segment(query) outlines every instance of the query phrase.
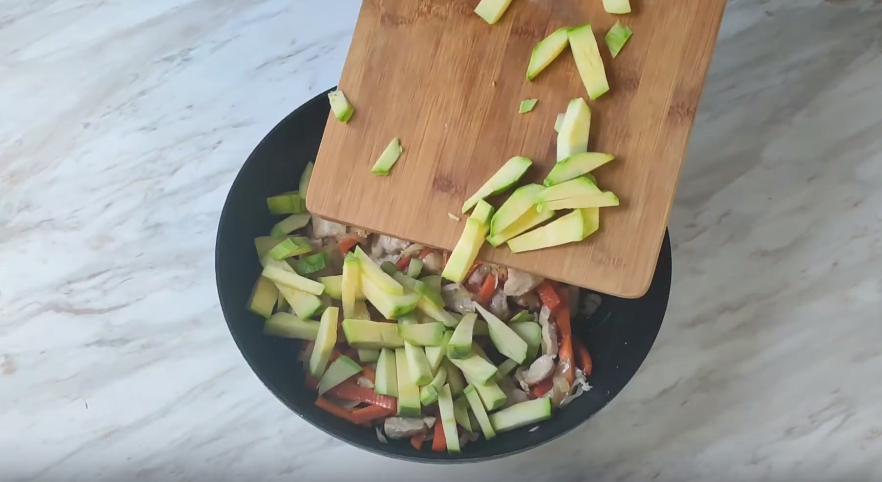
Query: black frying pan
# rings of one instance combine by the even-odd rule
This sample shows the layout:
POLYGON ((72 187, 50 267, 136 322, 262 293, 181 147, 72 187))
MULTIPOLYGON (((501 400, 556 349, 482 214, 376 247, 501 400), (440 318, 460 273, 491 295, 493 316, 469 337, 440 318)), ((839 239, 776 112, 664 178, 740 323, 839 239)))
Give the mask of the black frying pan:
POLYGON ((407 441, 380 443, 373 429, 356 427, 331 416, 314 406, 315 394, 303 388, 303 372, 297 358, 299 341, 262 335, 263 318, 244 309, 253 285, 262 270, 254 254, 253 238, 267 234, 277 219, 268 213, 266 197, 296 188, 304 166, 316 157, 329 111, 326 93, 322 93, 291 113, 266 136, 246 161, 230 190, 220 220, 216 245, 216 276, 220 301, 225 318, 234 340, 248 363, 263 383, 296 414, 324 432, 365 450, 396 458, 422 462, 449 463, 486 460, 510 455, 536 447, 570 431, 595 414, 614 398, 634 375, 648 353, 660 328, 667 307, 671 278, 671 252, 669 237, 665 237, 652 285, 644 297, 634 300, 605 296, 599 310, 588 319, 576 319, 573 323, 574 335, 582 340, 592 355, 594 368, 590 381, 594 388, 531 432, 527 427, 499 435, 489 442, 483 440, 466 445, 461 454, 433 453, 427 447, 420 451, 414 450, 407 441))

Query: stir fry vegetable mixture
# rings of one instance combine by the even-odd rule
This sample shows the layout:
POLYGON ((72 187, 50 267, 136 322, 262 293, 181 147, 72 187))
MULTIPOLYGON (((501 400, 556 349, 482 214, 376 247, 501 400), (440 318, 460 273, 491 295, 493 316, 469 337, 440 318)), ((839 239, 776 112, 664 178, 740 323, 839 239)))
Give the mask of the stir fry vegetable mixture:
MULTIPOLYGON (((578 307, 578 289, 526 273, 476 261, 462 284, 449 282, 440 276, 451 254, 382 235, 372 234, 311 216, 306 210, 304 201, 312 166, 308 166, 298 189, 266 200, 271 213, 288 216, 276 223, 269 236, 255 238, 255 248, 263 270, 255 285, 247 308, 265 318, 265 334, 304 340, 301 356, 307 388, 316 392, 316 406, 337 417, 365 427, 375 427, 379 440, 406 439, 419 451, 428 441, 434 451, 459 452, 467 442, 549 419, 554 411, 588 390, 592 364, 589 352, 572 336, 571 317, 578 307)), ((599 298, 588 299, 595 309, 599 298)))

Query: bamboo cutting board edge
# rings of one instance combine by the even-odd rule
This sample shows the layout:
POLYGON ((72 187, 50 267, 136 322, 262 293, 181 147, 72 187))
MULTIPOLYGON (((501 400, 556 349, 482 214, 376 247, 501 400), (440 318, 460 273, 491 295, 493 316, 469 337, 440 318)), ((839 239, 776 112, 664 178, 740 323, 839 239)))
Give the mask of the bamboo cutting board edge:
MULTIPOLYGON (((327 185, 334 189, 309 189, 308 209, 320 217, 448 250, 454 247, 466 221, 459 213, 460 204, 512 155, 526 155, 536 162, 529 177, 539 181, 550 168, 554 155, 554 119, 571 97, 586 95, 573 65, 564 65, 566 52, 531 84, 521 80, 529 55, 520 59, 523 44, 532 45, 562 24, 552 12, 544 19, 529 7, 517 12, 518 0, 496 26, 486 25, 458 0, 437 0, 404 5, 401 0, 367 0, 363 4, 340 86, 353 102, 356 112, 349 124, 341 124, 330 114, 311 185, 327 185), (442 82, 461 80, 453 89, 469 87, 469 92, 443 96, 443 102, 404 89, 391 96, 366 77, 371 74, 393 82, 415 71, 420 74, 431 73, 442 82), (464 19, 466 49, 474 55, 455 71, 432 71, 449 52, 452 30, 447 23, 449 15, 464 19), (377 69, 378 60, 386 60, 401 28, 428 21, 412 34, 411 53, 395 53, 422 63, 423 71, 404 63, 398 69, 377 69), (395 137, 400 137, 405 151, 389 177, 375 177, 368 172, 380 151, 395 137), (428 166, 430 157, 457 152, 473 161, 461 173, 445 156, 428 166), (413 119, 394 119, 396 113, 389 114, 389 101, 413 104, 413 119), (519 117, 516 103, 525 98, 540 98, 535 111, 519 117), (479 154, 489 140, 504 146, 493 160, 485 159, 479 154), (478 29, 498 29, 480 43, 467 36, 478 29), (483 127, 501 125, 500 121, 509 123, 476 141, 477 134, 483 127), (419 196, 399 196, 401 188, 419 190, 419 196), (380 26, 392 32, 385 37, 376 33, 380 26), (458 222, 448 218, 447 211, 463 218, 458 222), (519 79, 512 82, 512 60, 519 79), (380 207, 380 212, 366 213, 371 205, 380 207), (511 112, 498 108, 507 102, 511 105, 511 112), (397 219, 386 219, 392 211, 397 219)), ((685 28, 703 21, 702 39, 672 39, 669 32, 636 27, 643 8, 641 1, 634 16, 611 16, 591 24, 609 27, 616 19, 633 27, 636 33, 621 55, 607 66, 612 91, 589 105, 593 112, 592 150, 623 152, 613 163, 596 170, 600 185, 623 196, 623 207, 602 209, 601 230, 582 243, 516 255, 503 248, 483 247, 479 259, 536 273, 543 276, 626 298, 640 298, 650 286, 670 213, 688 139, 725 4, 724 0, 684 0, 680 14, 690 22, 685 28), (652 148, 667 165, 668 182, 653 181, 653 167, 640 159, 647 167, 641 171, 628 163, 630 154, 644 155, 652 148), (660 46, 683 56, 673 76, 663 61, 652 62, 634 52, 660 46), (628 116, 648 112, 656 114, 630 124, 618 122, 608 111, 628 116), (630 169, 628 181, 648 189, 632 191, 617 189, 623 170, 630 169), (660 72, 666 73, 670 85, 640 84, 660 72), (609 235, 627 229, 645 233, 636 240, 609 235), (652 223, 652 233, 639 223, 652 223), (628 213, 629 206, 640 209, 628 213)), ((604 27, 595 32, 603 49, 604 27)), ((420 83, 427 79, 409 77, 408 82, 420 83)))

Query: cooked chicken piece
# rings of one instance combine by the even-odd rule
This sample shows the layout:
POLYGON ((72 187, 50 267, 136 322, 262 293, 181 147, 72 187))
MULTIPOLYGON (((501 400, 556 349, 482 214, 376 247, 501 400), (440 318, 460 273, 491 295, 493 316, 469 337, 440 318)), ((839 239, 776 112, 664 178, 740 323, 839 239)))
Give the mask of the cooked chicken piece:
POLYGON ((511 313, 508 304, 507 297, 502 290, 497 290, 492 297, 489 310, 500 319, 507 322, 511 317, 511 313))
POLYGON ((556 325, 550 321, 551 311, 544 304, 540 311, 539 318, 538 320, 541 327, 542 339, 541 345, 543 354, 551 356, 556 355, 558 348, 558 340, 556 328, 556 325))
POLYGON ((431 416, 426 416, 428 417, 423 417, 423 420, 425 424, 426 424, 428 429, 432 429, 433 428, 435 423, 436 423, 436 418, 431 416))
POLYGON ((459 440, 460 444, 460 448, 464 447, 467 443, 476 441, 480 438, 480 434, 467 431, 463 431, 462 435, 460 435, 459 440))
POLYGON ((425 246, 415 243, 413 243, 401 252, 401 256, 414 256, 418 254, 425 246))
POLYGON ((545 279, 522 271, 508 268, 508 276, 503 289, 506 295, 511 296, 520 296, 525 294, 532 290, 545 279))
POLYGON ((491 271, 491 268, 487 265, 481 263, 475 270, 472 274, 467 281, 467 283, 476 286, 481 286, 491 271))
POLYGON ((433 252, 422 259, 424 264, 423 270, 429 274, 440 274, 443 269, 443 262, 444 264, 443 256, 437 252, 433 252))
POLYGON ((357 385, 367 388, 374 389, 375 387, 374 383, 369 379, 366 377, 361 376, 363 377, 359 377, 356 381, 357 385))
POLYGON ((340 224, 330 221, 324 220, 315 216, 312 217, 313 236, 317 238, 321 238, 334 237, 340 235, 345 235, 347 229, 345 225, 340 224))
POLYGON ((553 357, 548 355, 542 355, 533 362, 527 371, 523 376, 523 381, 529 386, 535 385, 546 379, 553 374, 555 367, 555 362, 553 357))
POLYGON ((442 286, 442 296, 445 302, 446 308, 457 312, 463 314, 474 311, 472 293, 459 284, 454 283, 442 286))
POLYGON ((523 295, 513 298, 515 303, 520 306, 528 309, 532 311, 540 309, 541 305, 541 302, 538 296, 533 290, 523 295))
POLYGON ((384 432, 389 438, 396 439, 400 439, 407 438, 420 433, 424 433, 428 428, 425 422, 422 418, 414 418, 390 417, 385 420, 384 425, 384 432))
POLYGON ((384 235, 378 235, 371 246, 371 255, 375 258, 379 258, 385 255, 398 255, 403 250, 408 247, 410 243, 406 241, 384 235))

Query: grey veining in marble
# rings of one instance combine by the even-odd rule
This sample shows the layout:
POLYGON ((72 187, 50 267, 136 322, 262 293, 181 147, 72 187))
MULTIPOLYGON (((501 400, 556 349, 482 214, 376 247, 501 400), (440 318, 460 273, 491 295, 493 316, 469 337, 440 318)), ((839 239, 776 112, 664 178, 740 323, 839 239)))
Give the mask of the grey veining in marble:
POLYGON ((0 9, 0 480, 262 480, 395 480, 523 477, 539 481, 820 480, 882 480, 882 142, 882 4, 877 0, 732 0, 725 17, 671 220, 674 255, 674 285, 668 316, 652 353, 636 378, 612 404, 574 433, 539 449, 506 460, 463 467, 418 466, 377 457, 346 446, 294 417, 264 389, 237 352, 220 317, 213 280, 213 241, 220 208, 238 168, 265 132, 296 106, 335 83, 342 68, 359 1, 264 0, 3 0, 0 9))

